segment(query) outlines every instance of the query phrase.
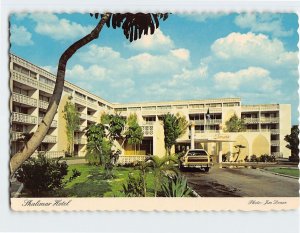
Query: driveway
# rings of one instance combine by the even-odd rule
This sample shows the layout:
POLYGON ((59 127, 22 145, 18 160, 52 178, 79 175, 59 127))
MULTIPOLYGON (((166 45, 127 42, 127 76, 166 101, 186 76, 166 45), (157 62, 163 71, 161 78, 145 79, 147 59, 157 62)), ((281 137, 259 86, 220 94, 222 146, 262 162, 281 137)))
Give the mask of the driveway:
POLYGON ((197 192, 200 196, 209 197, 299 197, 299 184, 297 179, 280 176, 262 171, 258 169, 244 168, 220 168, 215 166, 207 173, 199 171, 186 171, 181 173, 187 178, 189 186, 197 192))

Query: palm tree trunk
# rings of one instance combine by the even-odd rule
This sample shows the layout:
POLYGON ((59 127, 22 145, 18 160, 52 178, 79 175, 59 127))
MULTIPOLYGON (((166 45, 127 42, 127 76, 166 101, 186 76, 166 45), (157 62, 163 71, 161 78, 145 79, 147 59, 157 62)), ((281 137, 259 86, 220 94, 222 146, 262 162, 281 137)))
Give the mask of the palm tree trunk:
POLYGON ((47 112, 37 130, 23 148, 22 150, 13 155, 10 161, 10 171, 12 177, 15 172, 22 164, 25 160, 31 156, 40 144, 46 135, 49 128, 57 111, 60 101, 63 90, 65 77, 66 67, 68 60, 75 54, 77 50, 84 46, 93 40, 98 38, 101 30, 109 17, 111 13, 106 13, 101 19, 97 25, 90 34, 89 34, 72 44, 60 57, 58 66, 55 86, 53 94, 51 97, 47 111, 47 112))

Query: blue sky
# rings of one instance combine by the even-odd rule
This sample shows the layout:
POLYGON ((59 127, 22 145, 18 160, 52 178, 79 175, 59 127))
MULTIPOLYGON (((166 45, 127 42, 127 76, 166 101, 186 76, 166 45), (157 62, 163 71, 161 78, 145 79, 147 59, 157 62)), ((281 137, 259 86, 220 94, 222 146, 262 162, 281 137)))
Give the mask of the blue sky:
MULTIPOLYGON (((299 39, 297 34, 298 22, 297 15, 292 13, 277 14, 269 13, 217 14, 203 13, 201 14, 172 14, 165 22, 161 22, 159 29, 151 36, 145 36, 135 42, 129 43, 120 29, 104 28, 98 38, 77 52, 68 63, 67 69, 66 80, 82 87, 112 102, 132 102, 197 99, 227 97, 241 97, 243 104, 278 103, 287 103, 292 104, 292 123, 297 124, 298 91, 298 53, 297 44, 299 39)), ((19 13, 10 16, 11 52, 35 64, 55 73, 59 57, 68 46, 91 31, 98 21, 87 14, 54 14, 46 13, 24 14, 19 13)))

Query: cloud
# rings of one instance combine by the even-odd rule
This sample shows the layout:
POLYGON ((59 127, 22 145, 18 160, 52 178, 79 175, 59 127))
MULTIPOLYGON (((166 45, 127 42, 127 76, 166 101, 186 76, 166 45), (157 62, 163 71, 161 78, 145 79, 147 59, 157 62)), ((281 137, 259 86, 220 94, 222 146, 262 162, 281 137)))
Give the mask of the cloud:
POLYGON ((280 40, 276 39, 271 39, 267 36, 262 34, 257 35, 251 32, 244 34, 234 32, 223 38, 219 38, 212 44, 211 49, 213 53, 217 58, 228 61, 237 60, 240 62, 243 61, 252 64, 266 64, 271 66, 284 65, 293 66, 298 63, 297 52, 292 52, 286 51, 283 44, 280 40))
POLYGON ((60 40, 64 41, 76 39, 76 38, 84 36, 89 33, 91 32, 94 27, 92 26, 84 26, 75 22, 72 22, 64 18, 60 19, 55 14, 47 13, 33 13, 29 15, 29 19, 30 18, 36 22, 35 31, 35 32, 43 35, 48 36, 55 40, 60 40))
POLYGON ((32 40, 32 34, 23 26, 18 26, 14 24, 13 24, 10 29, 11 36, 10 37, 10 42, 16 45, 21 46, 25 46, 32 45, 34 44, 32 40))
POLYGON ((213 13, 215 12, 208 13, 204 12, 202 13, 197 13, 183 14, 179 14, 179 16, 185 18, 189 20, 198 22, 202 23, 212 19, 217 19, 226 15, 228 14, 224 13, 213 13))
POLYGON ((270 33, 274 36, 277 37, 281 37, 290 36, 293 34, 293 30, 287 30, 283 27, 282 22, 280 15, 271 13, 244 13, 246 14, 241 14, 236 17, 234 21, 236 25, 240 27, 245 29, 249 29, 253 32, 257 32, 270 33))
POLYGON ((203 79, 207 77, 208 71, 208 66, 203 64, 201 64, 198 68, 194 69, 188 69, 184 68, 181 73, 174 74, 172 78, 168 84, 170 86, 184 86, 191 85, 191 81, 194 81, 198 79, 203 79))
POLYGON ((225 90, 238 91, 238 90, 246 92, 264 92, 271 93, 277 90, 278 86, 282 83, 280 80, 271 79, 269 71, 260 67, 248 67, 247 69, 243 69, 236 72, 220 72, 214 75, 215 87, 220 90, 225 90))
POLYGON ((150 35, 144 35, 138 40, 137 40, 125 45, 129 48, 140 51, 156 51, 160 52, 163 51, 167 51, 173 48, 174 48, 174 43, 170 37, 166 35, 158 28, 159 29, 156 29, 154 34, 150 35))
POLYGON ((97 65, 92 65, 87 68, 86 68, 81 65, 77 64, 78 65, 74 65, 70 70, 69 68, 66 72, 66 77, 71 80, 77 81, 80 80, 88 82, 93 81, 93 82, 98 81, 102 81, 107 80, 107 69, 104 68, 97 65))

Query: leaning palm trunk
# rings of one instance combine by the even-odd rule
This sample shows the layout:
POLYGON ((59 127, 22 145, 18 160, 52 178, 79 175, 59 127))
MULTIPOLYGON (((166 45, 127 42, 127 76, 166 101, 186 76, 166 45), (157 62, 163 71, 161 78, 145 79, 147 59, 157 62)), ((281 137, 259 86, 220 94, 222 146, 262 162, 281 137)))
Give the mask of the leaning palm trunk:
POLYGON ((48 131, 55 115, 57 111, 63 90, 65 77, 66 66, 68 61, 76 52, 79 49, 93 40, 99 37, 99 34, 110 15, 110 13, 106 13, 101 19, 97 25, 90 34, 87 35, 71 45, 60 57, 58 66, 55 86, 53 94, 50 100, 49 105, 47 112, 37 130, 30 139, 25 145, 22 150, 13 155, 10 161, 10 167, 11 177, 15 173, 17 169, 21 166, 24 161, 30 157, 41 143, 48 131))

